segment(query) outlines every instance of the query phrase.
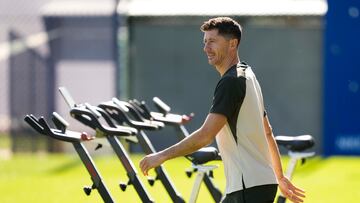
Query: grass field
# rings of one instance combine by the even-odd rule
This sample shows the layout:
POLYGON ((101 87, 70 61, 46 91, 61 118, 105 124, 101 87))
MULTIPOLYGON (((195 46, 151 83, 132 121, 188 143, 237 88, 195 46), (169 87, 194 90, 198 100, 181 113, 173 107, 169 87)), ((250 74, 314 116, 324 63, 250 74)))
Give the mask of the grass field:
MULTIPOLYGON (((82 190, 82 186, 91 184, 90 178, 76 154, 72 155, 22 154, 18 154, 9 159, 0 158, 0 203, 26 202, 47 203, 81 202, 88 203, 102 202, 96 190, 90 196, 86 196, 82 190)), ((343 203, 360 202, 360 158, 354 157, 333 157, 325 159, 318 157, 310 159, 304 166, 298 166, 293 182, 307 191, 306 203, 343 203)), ((140 202, 135 191, 130 185, 125 193, 119 189, 118 184, 121 181, 127 181, 124 171, 119 161, 113 156, 95 155, 95 161, 112 195, 117 202, 132 203, 140 202)), ((167 162, 165 166, 180 193, 188 200, 191 191, 194 178, 187 178, 185 174, 184 170, 190 166, 189 162, 183 158, 179 158, 167 162)), ((148 190, 156 202, 166 203, 171 202, 160 182, 156 182, 154 187, 150 187, 148 183, 144 182, 148 190)), ((214 171, 216 184, 223 190, 225 183, 224 177, 222 174, 222 166, 218 161, 212 164, 219 164, 219 168, 214 171)), ((204 186, 201 187, 198 203, 208 203, 213 202, 204 186)), ((141 155, 133 155, 132 158, 137 167, 141 155)), ((284 166, 287 160, 285 157, 284 166)), ((145 178, 140 174, 140 178, 145 178)))

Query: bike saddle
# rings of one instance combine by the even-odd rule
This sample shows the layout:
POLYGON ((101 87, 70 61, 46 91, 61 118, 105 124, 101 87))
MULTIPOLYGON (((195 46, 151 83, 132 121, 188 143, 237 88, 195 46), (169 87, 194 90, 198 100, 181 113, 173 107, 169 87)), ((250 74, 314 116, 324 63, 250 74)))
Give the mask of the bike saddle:
POLYGON ((125 123, 130 126, 140 130, 156 130, 160 127, 157 125, 153 124, 149 121, 150 122, 146 122, 135 120, 130 116, 136 117, 135 116, 135 110, 130 107, 126 106, 123 102, 115 100, 112 101, 114 102, 104 102, 98 105, 98 107, 99 107, 105 111, 116 121, 121 124, 125 123))
POLYGON ((278 145, 284 146, 286 148, 291 151, 300 152, 310 148, 314 145, 314 140, 312 136, 310 135, 292 136, 283 136, 279 135, 281 136, 275 136, 275 139, 278 145))
POLYGON ((193 164, 198 165, 206 163, 210 161, 217 160, 222 160, 218 151, 215 147, 205 147, 191 154, 184 156, 189 160, 193 163, 193 164))
POLYGON ((129 127, 112 125, 113 124, 111 120, 106 113, 107 112, 102 112, 102 110, 101 109, 97 109, 86 102, 85 105, 81 106, 74 107, 70 110, 70 114, 76 119, 82 123, 96 130, 99 130, 107 135, 120 136, 126 136, 133 135, 137 133, 137 130, 129 127), (100 118, 104 118, 107 123, 112 126, 106 126, 102 124, 99 120, 100 118))

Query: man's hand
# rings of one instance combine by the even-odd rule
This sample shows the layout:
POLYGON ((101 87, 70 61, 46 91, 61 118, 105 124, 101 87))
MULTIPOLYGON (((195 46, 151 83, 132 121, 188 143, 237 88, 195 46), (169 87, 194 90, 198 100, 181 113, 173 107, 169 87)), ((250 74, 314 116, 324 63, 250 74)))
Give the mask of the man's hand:
POLYGON ((140 168, 143 174, 146 176, 148 175, 148 171, 151 169, 156 167, 160 165, 165 161, 162 157, 160 153, 154 153, 146 156, 140 161, 140 168))
POLYGON ((304 192, 305 194, 305 191, 293 185, 286 177, 282 177, 279 181, 278 179, 279 185, 279 189, 280 187, 281 192, 286 198, 295 203, 299 203, 303 202, 303 198, 305 197, 304 192))

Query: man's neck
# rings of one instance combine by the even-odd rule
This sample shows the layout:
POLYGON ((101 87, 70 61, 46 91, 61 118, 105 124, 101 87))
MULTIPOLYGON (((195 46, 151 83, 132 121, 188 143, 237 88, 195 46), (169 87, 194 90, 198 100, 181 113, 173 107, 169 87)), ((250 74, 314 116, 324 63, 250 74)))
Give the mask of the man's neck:
POLYGON ((229 58, 229 60, 225 60, 221 65, 215 66, 217 71, 219 72, 222 77, 228 69, 229 69, 234 65, 240 62, 239 57, 237 56, 235 57, 229 58))

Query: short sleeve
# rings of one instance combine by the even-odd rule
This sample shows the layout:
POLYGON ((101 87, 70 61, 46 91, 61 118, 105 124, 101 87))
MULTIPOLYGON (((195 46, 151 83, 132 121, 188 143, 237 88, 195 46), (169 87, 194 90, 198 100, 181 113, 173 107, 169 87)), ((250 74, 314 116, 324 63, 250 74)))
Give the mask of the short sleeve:
POLYGON ((243 77, 223 77, 218 83, 215 90, 214 94, 213 101, 210 111, 210 113, 217 113, 226 116, 228 120, 234 117, 234 114, 242 103, 244 99, 245 95, 246 87, 246 79, 243 77))

